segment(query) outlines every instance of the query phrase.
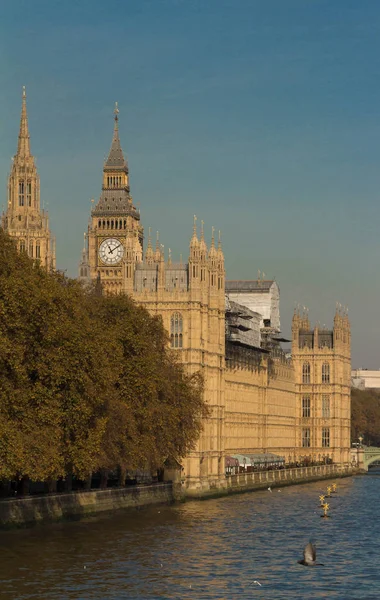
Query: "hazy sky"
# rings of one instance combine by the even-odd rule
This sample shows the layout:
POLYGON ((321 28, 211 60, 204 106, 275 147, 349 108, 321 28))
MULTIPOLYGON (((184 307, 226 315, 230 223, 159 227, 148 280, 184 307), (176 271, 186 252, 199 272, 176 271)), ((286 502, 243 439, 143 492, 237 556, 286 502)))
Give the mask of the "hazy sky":
POLYGON ((0 163, 1 203, 5 206, 7 176, 17 145, 22 85, 26 85, 32 152, 36 157, 41 180, 41 196, 50 213, 52 229, 57 238, 57 265, 75 277, 91 206, 90 199, 100 197, 103 157, 108 153, 112 137, 114 100, 119 101, 121 142, 129 161, 132 196, 141 209, 143 227, 160 231, 161 242, 171 249, 174 260, 187 255, 194 213, 203 221, 209 239, 212 225, 221 230, 228 278, 256 278, 259 269, 279 282, 281 293, 281 316, 283 332, 288 336, 295 301, 310 308, 310 319, 330 326, 337 301, 349 306, 353 337, 353 367, 380 368, 380 234, 380 2, 369 0, 73 0, 3 0, 0 27, 0 163))

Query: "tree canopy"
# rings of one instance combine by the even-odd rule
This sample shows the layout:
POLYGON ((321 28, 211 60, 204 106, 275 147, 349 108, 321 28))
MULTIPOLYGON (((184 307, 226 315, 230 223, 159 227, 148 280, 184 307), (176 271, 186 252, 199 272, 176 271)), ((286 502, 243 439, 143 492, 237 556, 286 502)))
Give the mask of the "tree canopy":
POLYGON ((366 445, 380 446, 380 390, 371 389, 363 390, 352 388, 351 395, 351 440, 357 442, 359 436, 362 436, 366 445))
POLYGON ((203 397, 203 383, 200 374, 188 375, 168 346, 168 337, 160 318, 152 316, 126 296, 99 297, 93 290, 85 290, 78 282, 58 273, 49 274, 23 253, 18 254, 13 240, 0 229, 0 479, 28 477, 33 480, 45 481, 71 473, 82 479, 97 469, 158 468, 168 456, 180 459, 193 447, 200 433, 203 419, 208 413, 203 397))

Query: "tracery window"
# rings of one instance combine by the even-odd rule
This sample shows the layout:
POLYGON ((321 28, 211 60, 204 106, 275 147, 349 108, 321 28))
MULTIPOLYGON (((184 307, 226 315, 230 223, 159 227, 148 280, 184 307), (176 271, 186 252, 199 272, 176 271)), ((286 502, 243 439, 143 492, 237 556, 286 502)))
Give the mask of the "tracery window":
POLYGON ((36 243, 36 250, 35 248, 36 254, 36 258, 40 259, 40 243, 38 240, 36 243))
POLYGON ((20 252, 25 252, 26 249, 25 240, 20 240, 20 252))
POLYGON ((27 204, 30 208, 32 205, 32 185, 30 181, 28 181, 27 184, 27 204))
POLYGON ((322 428, 322 447, 330 447, 330 429, 328 428, 322 428))
POLYGON ((25 195, 24 182, 22 179, 19 183, 19 206, 24 206, 25 200, 25 195))
POLYGON ((310 447, 310 428, 305 428, 303 429, 302 430, 302 447, 310 447))
POLYGON ((181 313, 174 313, 171 317, 170 329, 170 333, 171 347, 174 348, 183 348, 183 321, 181 313))
POLYGON ((305 384, 310 384, 310 363, 306 362, 303 364, 302 371, 302 383, 305 384))
POLYGON ((302 417, 307 418, 309 418, 311 415, 311 409, 310 396, 308 395, 302 397, 302 417))
POLYGON ((330 366, 328 363, 324 363, 322 366, 322 383, 330 383, 330 366))
POLYGON ((325 418, 330 418, 330 396, 328 395, 322 395, 322 417, 325 418))

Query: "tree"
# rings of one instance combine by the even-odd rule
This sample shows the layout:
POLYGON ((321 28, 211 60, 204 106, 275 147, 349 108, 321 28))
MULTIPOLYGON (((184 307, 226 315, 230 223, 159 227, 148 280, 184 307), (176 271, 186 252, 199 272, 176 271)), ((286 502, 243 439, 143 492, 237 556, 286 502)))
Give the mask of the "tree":
POLYGON ((351 396, 351 439, 356 442, 361 435, 364 439, 364 443, 380 446, 380 390, 360 390, 352 387, 351 396))
POLYGON ((175 355, 168 347, 168 334, 164 328, 160 317, 152 317, 145 308, 138 306, 127 296, 114 296, 98 299, 97 308, 100 320, 113 332, 121 347, 123 357, 120 363, 120 374, 116 385, 120 399, 112 407, 113 418, 108 423, 103 455, 106 464, 115 463, 115 457, 119 454, 118 464, 122 469, 142 467, 154 469, 162 465, 165 459, 169 456, 179 459, 186 455, 198 439, 203 420, 208 413, 203 397, 203 381, 199 374, 190 376, 185 373, 183 365, 177 362, 175 355))
POLYGON ((94 291, 85 290, 78 282, 58 273, 49 274, 24 253, 18 254, 14 241, 0 229, 0 479, 10 479, 16 477, 44 481, 71 474, 84 479, 94 470, 120 468, 122 474, 128 468, 158 468, 168 456, 179 459, 188 453, 195 444, 208 411, 203 399, 203 383, 200 374, 189 376, 168 347, 168 336, 159 317, 154 317, 126 296, 101 297, 94 291))

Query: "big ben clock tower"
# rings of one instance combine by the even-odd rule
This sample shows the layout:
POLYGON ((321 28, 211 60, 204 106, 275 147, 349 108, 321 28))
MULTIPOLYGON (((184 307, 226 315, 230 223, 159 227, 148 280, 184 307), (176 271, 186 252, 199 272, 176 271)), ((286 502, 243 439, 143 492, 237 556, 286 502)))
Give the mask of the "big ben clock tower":
POLYGON ((118 115, 119 111, 116 103, 114 113, 114 132, 110 151, 103 168, 103 179, 102 192, 99 200, 92 212, 88 232, 88 253, 91 279, 95 280, 100 276, 104 291, 111 294, 116 293, 133 293, 134 277, 134 271, 137 263, 142 261, 143 246, 143 229, 140 223, 139 211, 134 207, 130 193, 128 164, 124 157, 120 143, 118 127, 118 115))

